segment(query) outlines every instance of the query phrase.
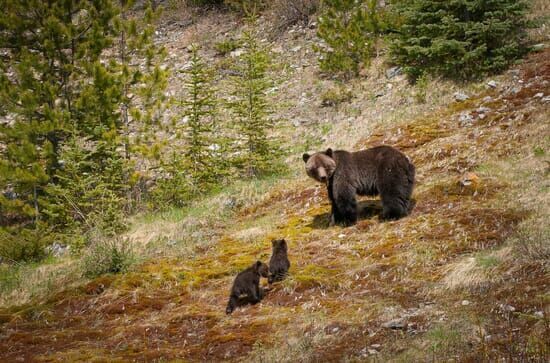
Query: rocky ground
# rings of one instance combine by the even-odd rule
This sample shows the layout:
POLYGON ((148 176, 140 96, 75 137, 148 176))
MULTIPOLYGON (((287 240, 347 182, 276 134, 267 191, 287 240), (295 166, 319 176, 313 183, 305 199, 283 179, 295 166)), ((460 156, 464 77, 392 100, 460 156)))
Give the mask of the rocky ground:
MULTIPOLYGON (((270 45, 278 62, 277 114, 283 121, 278 132, 288 139, 290 175, 272 180, 241 184, 200 202, 188 211, 137 218, 126 238, 151 257, 127 274, 102 277, 74 285, 49 297, 45 302, 7 307, 0 311, 0 361, 8 361, 302 361, 548 361, 550 355, 548 209, 550 202, 549 186, 550 49, 539 50, 501 76, 462 86, 433 79, 425 90, 410 86, 396 68, 385 67, 383 54, 365 73, 365 77, 342 85, 320 77, 311 46, 316 41, 314 20, 308 25, 295 26, 274 38, 266 35, 265 43, 270 45), (362 217, 355 227, 328 227, 329 204, 324 188, 307 179, 301 165, 301 152, 327 146, 356 149, 389 143, 406 153, 417 166, 416 206, 409 217, 393 222, 379 221, 380 202, 375 198, 361 201, 362 217), (224 311, 233 276, 257 259, 269 260, 272 237, 288 240, 291 265, 289 278, 273 288, 259 305, 240 308, 228 317, 224 311), (344 98, 326 95, 331 89, 344 98)), ((199 41, 207 44, 202 51, 221 73, 234 54, 216 55, 213 44, 229 37, 238 37, 242 23, 230 14, 209 13, 199 17, 173 12, 165 17, 157 36, 170 52, 169 64, 177 69, 186 68, 189 44, 199 41)), ((181 80, 177 73, 169 91, 178 94, 181 80)), ((220 75, 219 85, 223 90, 224 78, 220 75)))

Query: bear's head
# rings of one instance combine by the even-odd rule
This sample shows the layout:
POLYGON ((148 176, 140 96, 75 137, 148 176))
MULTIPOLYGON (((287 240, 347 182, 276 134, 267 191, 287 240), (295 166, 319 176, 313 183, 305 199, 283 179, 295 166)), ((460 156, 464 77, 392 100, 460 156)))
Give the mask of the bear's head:
POLYGON ((256 272, 261 276, 266 278, 269 277, 269 269, 268 265, 260 261, 257 261, 253 266, 255 272, 256 272))
POLYGON ((311 155, 307 154, 308 153, 303 154, 303 158, 308 176, 321 183, 327 183, 330 178, 334 172, 336 168, 336 163, 333 157, 333 152, 331 148, 329 148, 324 152, 318 152, 311 155))
POLYGON ((286 239, 275 239, 277 240, 272 240, 272 245, 273 251, 283 250, 286 251, 287 249, 287 244, 285 240, 286 239))

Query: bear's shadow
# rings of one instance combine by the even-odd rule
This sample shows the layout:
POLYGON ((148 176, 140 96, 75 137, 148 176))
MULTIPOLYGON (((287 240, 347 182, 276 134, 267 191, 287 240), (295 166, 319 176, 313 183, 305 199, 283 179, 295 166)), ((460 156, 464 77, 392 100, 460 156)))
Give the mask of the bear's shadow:
MULTIPOLYGON (((366 200, 362 201, 358 201, 358 221, 361 220, 370 218, 374 216, 380 216, 382 212, 382 205, 380 200, 366 200)), ((309 226, 310 227, 316 229, 325 229, 329 228, 330 216, 330 212, 314 216, 313 220, 309 226)))

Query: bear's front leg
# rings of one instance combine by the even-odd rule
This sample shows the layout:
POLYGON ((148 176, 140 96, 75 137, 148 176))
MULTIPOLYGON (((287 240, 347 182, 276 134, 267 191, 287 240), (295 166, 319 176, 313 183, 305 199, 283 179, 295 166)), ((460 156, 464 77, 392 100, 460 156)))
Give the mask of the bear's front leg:
POLYGON ((334 196, 334 201, 332 207, 333 212, 332 216, 335 224, 346 226, 352 225, 357 222, 357 208, 356 193, 354 188, 349 187, 337 191, 334 196))

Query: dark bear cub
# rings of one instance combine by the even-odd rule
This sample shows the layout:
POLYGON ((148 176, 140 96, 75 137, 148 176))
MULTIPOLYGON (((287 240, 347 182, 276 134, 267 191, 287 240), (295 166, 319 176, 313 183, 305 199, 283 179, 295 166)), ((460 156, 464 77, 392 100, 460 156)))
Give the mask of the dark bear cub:
POLYGON ((284 239, 272 240, 272 255, 269 262, 269 267, 270 275, 268 279, 269 284, 278 281, 282 281, 286 276, 290 267, 290 262, 288 258, 288 250, 286 241, 284 239))
POLYGON ((258 261, 237 275, 232 286, 229 301, 226 310, 226 314, 231 314, 235 308, 235 307, 247 304, 248 303, 255 304, 262 300, 264 294, 263 289, 259 287, 260 277, 269 278, 269 269, 267 265, 260 261, 258 261))
POLYGON ((380 195, 383 209, 381 218, 386 220, 398 219, 408 214, 411 205, 410 201, 413 189, 415 176, 415 167, 405 155, 393 147, 387 146, 379 146, 365 150, 354 152, 328 149, 324 152, 317 152, 312 155, 304 154, 303 158, 308 176, 322 183, 327 184, 328 194, 332 205, 331 224, 351 225, 357 221, 357 206, 356 195, 369 196, 380 195))

